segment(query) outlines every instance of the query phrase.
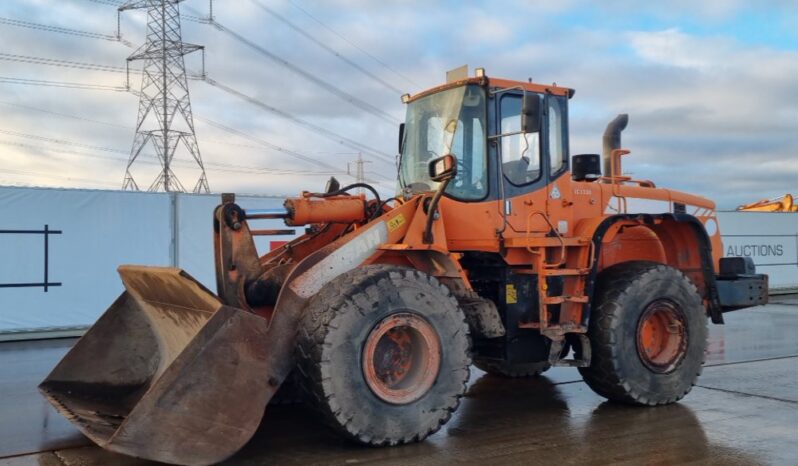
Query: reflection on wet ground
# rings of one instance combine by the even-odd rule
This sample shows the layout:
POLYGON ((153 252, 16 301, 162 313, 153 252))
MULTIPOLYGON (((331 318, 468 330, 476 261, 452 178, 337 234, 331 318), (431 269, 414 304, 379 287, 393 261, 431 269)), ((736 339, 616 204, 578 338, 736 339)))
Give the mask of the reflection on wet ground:
POLYGON ((36 387, 74 343, 75 339, 0 343, 0 457, 91 444, 70 423, 59 414, 40 396, 36 387))
MULTIPOLYGON (((501 464, 798 464, 798 300, 773 300, 782 303, 726 315, 727 326, 712 326, 707 365, 697 387, 679 404, 656 408, 640 408, 611 404, 594 394, 581 380, 576 369, 556 368, 537 379, 510 380, 491 377, 474 368, 467 394, 451 421, 425 442, 394 448, 364 448, 339 439, 320 425, 312 412, 300 406, 271 406, 260 429, 248 446, 224 464, 232 465, 289 464, 341 464, 360 463, 441 465, 453 462, 501 464)), ((34 387, 75 340, 0 344, 0 458, 0 464, 10 466, 45 465, 140 465, 149 463, 108 453, 93 446, 41 400, 34 387)))
POLYGON ((725 314, 726 325, 710 325, 710 332, 707 359, 707 365, 789 356, 798 356, 798 339, 795 334, 798 329, 798 298, 783 298, 773 297, 774 303, 766 306, 725 314))

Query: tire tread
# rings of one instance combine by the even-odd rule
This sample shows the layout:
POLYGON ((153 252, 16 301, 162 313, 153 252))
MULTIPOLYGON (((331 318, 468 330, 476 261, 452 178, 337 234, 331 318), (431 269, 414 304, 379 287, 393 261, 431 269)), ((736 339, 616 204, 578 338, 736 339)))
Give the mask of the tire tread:
POLYGON ((449 419, 458 406, 465 391, 469 374, 470 356, 470 341, 466 319, 448 288, 432 277, 412 269, 388 265, 371 265, 358 268, 342 275, 325 286, 308 304, 299 330, 296 357, 300 385, 310 405, 317 410, 331 427, 343 436, 361 443, 377 446, 404 444, 421 440, 440 429, 449 419), (467 339, 467 348, 465 356, 465 369, 462 375, 462 388, 447 401, 445 408, 429 414, 438 418, 428 429, 395 437, 377 438, 355 423, 354 416, 349 416, 331 392, 330 381, 334 371, 330 360, 325 357, 326 337, 338 328, 336 324, 348 313, 357 312, 363 317, 362 310, 376 305, 380 297, 380 287, 388 285, 387 280, 396 285, 405 280, 421 281, 435 289, 453 303, 459 315, 455 316, 458 333, 463 332, 467 339))
MULTIPOLYGON (((597 305, 593 310, 589 327, 593 357, 593 363, 590 367, 579 369, 586 383, 598 394, 611 400, 634 404, 651 406, 669 404, 677 401, 690 392, 700 374, 704 361, 703 352, 700 366, 691 383, 683 392, 667 398, 654 400, 648 398, 633 387, 624 375, 619 362, 619 342, 614 340, 615 329, 621 324, 619 312, 623 299, 635 282, 643 280, 649 275, 675 273, 688 284, 694 294, 698 296, 697 288, 682 272, 669 266, 653 262, 635 261, 610 268, 603 272, 597 285, 597 295, 594 301, 597 305)), ((707 333, 704 327, 703 338, 707 333)))

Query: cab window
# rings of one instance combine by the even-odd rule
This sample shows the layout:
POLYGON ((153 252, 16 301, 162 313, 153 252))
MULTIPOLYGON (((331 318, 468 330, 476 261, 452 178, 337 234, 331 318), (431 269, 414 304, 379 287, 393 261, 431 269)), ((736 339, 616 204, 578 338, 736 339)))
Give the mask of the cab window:
POLYGON ((548 116, 548 139, 550 170, 550 174, 555 174, 563 169, 567 155, 566 150, 565 117, 565 99, 561 97, 549 96, 547 112, 548 116))
MULTIPOLYGON (((456 198, 467 200, 475 200, 483 198, 487 193, 487 172, 485 148, 485 130, 480 117, 470 117, 464 111, 457 123, 457 128, 450 143, 451 151, 457 158, 457 175, 446 189, 446 193, 456 198)), ((437 157, 441 147, 447 146, 444 140, 446 134, 443 130, 443 120, 437 117, 433 117, 428 120, 426 151, 437 157)))
POLYGON ((428 177, 428 162, 434 158, 449 154, 457 158, 457 175, 446 187, 446 195, 463 200, 481 200, 488 195, 488 179, 486 133, 486 99, 484 89, 476 84, 454 88, 424 97, 408 105, 402 156, 400 164, 400 185, 414 192, 435 191, 439 185, 428 177))
POLYGON ((501 152, 502 170, 506 179, 516 185, 522 185, 530 183, 539 179, 541 173, 540 164, 540 146, 539 133, 520 134, 522 97, 518 95, 504 95, 500 102, 500 135, 511 134, 500 138, 501 144, 501 152))

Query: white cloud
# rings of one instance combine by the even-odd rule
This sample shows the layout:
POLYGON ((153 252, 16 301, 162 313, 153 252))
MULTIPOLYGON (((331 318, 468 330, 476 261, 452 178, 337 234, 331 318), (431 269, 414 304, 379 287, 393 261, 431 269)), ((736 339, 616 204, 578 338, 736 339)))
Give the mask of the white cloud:
POLYGON ((650 63, 687 68, 708 69, 712 68, 716 70, 724 65, 729 57, 731 50, 731 44, 723 40, 702 40, 681 32, 676 27, 661 31, 647 32, 632 32, 628 34, 631 48, 642 58, 650 63))
MULTIPOLYGON (((486 67, 489 75, 558 83, 578 89, 571 108, 572 152, 598 152, 603 127, 616 113, 629 112, 632 120, 623 140, 634 153, 625 165, 637 175, 667 186, 713 197, 724 207, 793 190, 798 128, 797 53, 749 44, 728 35, 692 36, 679 27, 680 15, 688 14, 710 25, 734 16, 753 2, 712 0, 707 2, 680 0, 643 4, 626 0, 610 0, 595 8, 601 14, 592 25, 570 26, 568 15, 585 7, 581 1, 541 1, 473 2, 461 7, 447 2, 332 0, 318 3, 298 2, 308 11, 399 72, 425 87, 440 84, 446 70, 463 63, 486 67), (648 32, 635 25, 634 13, 659 17, 673 26, 648 32), (603 26, 605 17, 616 19, 612 26, 603 26)), ((208 73, 214 78, 306 120, 392 155, 396 149, 396 127, 370 115, 205 25, 184 22, 184 40, 206 45, 208 73)), ((137 101, 132 95, 3 85, 0 100, 122 125, 126 129, 0 105, 4 116, 0 128, 122 150, 130 148, 137 101)), ((259 10, 250 1, 218 2, 217 20, 320 78, 400 119, 403 109, 396 95, 259 10)), ((266 148, 197 121, 198 136, 213 190, 286 194, 323 185, 325 175, 275 175, 252 170, 224 171, 221 164, 319 172, 325 169, 266 148)), ((0 173, 0 180, 37 184, 79 186, 120 186, 126 154, 94 151, 0 134, 0 140, 40 146, 37 150, 0 144, 0 164, 26 174, 0 173), (53 149, 91 152, 93 156, 57 153, 53 149)), ((344 170, 356 151, 252 106, 203 83, 190 82, 195 113, 344 170)), ((5 52, 123 66, 131 50, 117 43, 72 37, 0 25, 0 41, 5 52)), ((17 0, 0 4, 0 16, 108 33, 115 30, 115 8, 79 0, 68 2, 17 0)), ((375 74, 401 88, 416 91, 414 85, 380 65, 285 2, 268 2, 268 6, 375 74)), ((120 85, 121 75, 3 62, 0 75, 120 85)), ((144 15, 131 13, 123 22, 123 34, 136 44, 143 40, 144 15)), ((392 178, 391 164, 376 161, 368 169, 392 178)), ((141 184, 148 184, 153 166, 144 164, 141 184)), ((790 2, 769 2, 770 8, 796 9, 790 2)), ((184 4, 204 12, 205 2, 194 0, 184 4)), ((190 68, 198 68, 198 57, 189 57, 190 68)))

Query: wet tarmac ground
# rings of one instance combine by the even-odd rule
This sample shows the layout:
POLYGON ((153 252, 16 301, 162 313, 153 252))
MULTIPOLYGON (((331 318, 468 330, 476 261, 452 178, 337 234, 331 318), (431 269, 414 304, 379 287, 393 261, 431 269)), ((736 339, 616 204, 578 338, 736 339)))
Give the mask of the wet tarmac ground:
MULTIPOLYGON (((726 314, 726 326, 711 326, 707 365, 696 387, 682 402, 665 407, 643 408, 612 404, 597 396, 584 384, 575 368, 554 368, 539 378, 519 380, 498 379, 473 368, 467 395, 451 420, 438 432, 422 443, 390 448, 365 448, 337 438, 319 423, 312 412, 298 405, 269 407, 259 432, 243 450, 223 464, 231 466, 278 464, 392 464, 437 465, 461 463, 545 465, 552 464, 598 465, 603 464, 706 464, 729 465, 773 464, 798 465, 798 297, 774 298, 769 306, 726 314)), ((76 466, 115 465, 126 466, 155 464, 110 453, 95 447, 44 401, 35 388, 75 341, 70 339, 29 342, 0 343, 0 466, 76 466)))

